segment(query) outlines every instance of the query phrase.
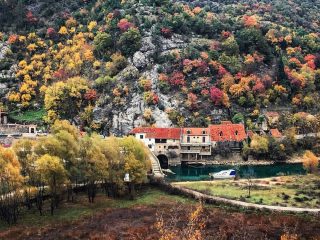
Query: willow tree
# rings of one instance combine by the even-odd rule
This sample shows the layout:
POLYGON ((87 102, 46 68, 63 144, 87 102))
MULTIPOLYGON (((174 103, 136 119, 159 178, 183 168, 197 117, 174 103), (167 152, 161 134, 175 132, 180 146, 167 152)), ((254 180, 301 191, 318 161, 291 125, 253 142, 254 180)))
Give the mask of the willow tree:
POLYGON ((72 183, 77 183, 80 178, 79 167, 79 152, 80 150, 79 145, 79 141, 80 135, 79 130, 68 121, 66 120, 56 120, 54 124, 52 125, 50 130, 52 134, 50 136, 39 139, 35 147, 35 153, 39 156, 46 154, 59 157, 63 162, 64 166, 68 173, 68 179, 69 177, 68 186, 68 200, 72 199, 73 201, 74 196, 73 191, 73 187, 72 183))
POLYGON ((12 149, 13 149, 16 155, 21 166, 21 172, 24 177, 25 182, 24 195, 25 205, 29 208, 27 209, 31 209, 32 205, 32 198, 34 197, 32 193, 32 189, 36 184, 36 179, 34 163, 36 159, 36 157, 34 153, 35 140, 26 138, 23 138, 18 140, 14 142, 12 149))
POLYGON ((87 189, 88 199, 90 203, 93 203, 95 198, 96 194, 97 185, 102 183, 106 179, 108 175, 108 162, 106 156, 103 152, 103 146, 100 142, 104 140, 95 135, 91 137, 86 136, 80 140, 80 163, 79 167, 85 182, 87 189))
POLYGON ((67 182, 67 172, 64 167, 61 159, 55 156, 52 156, 48 154, 46 154, 42 156, 35 162, 36 166, 37 174, 39 175, 39 179, 42 181, 49 187, 51 199, 51 215, 53 215, 53 213, 54 209, 58 207, 59 201, 59 195, 62 193, 64 184, 67 182))
POLYGON ((110 137, 110 138, 100 141, 97 142, 97 143, 105 156, 108 162, 108 173, 105 178, 103 186, 107 195, 110 197, 116 197, 119 191, 123 187, 124 167, 125 162, 121 156, 120 149, 120 147, 118 139, 114 137, 110 137))
POLYGON ((134 186, 137 184, 141 184, 147 181, 147 173, 151 168, 151 163, 148 157, 147 151, 145 147, 141 142, 134 138, 135 137, 129 136, 131 137, 126 137, 120 140, 120 144, 121 152, 124 162, 124 172, 129 174, 130 178, 129 191, 132 192, 134 191, 134 186))

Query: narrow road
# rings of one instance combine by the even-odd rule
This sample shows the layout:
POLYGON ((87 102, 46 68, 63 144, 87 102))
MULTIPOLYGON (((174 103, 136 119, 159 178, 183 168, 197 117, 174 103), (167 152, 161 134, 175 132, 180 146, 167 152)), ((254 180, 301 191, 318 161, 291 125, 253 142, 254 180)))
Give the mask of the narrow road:
POLYGON ((171 184, 172 188, 178 190, 183 193, 196 199, 201 199, 205 200, 209 203, 220 203, 235 206, 242 207, 250 209, 263 210, 267 210, 279 212, 301 213, 305 213, 318 214, 320 213, 320 209, 318 208, 306 208, 290 207, 274 206, 258 204, 244 202, 242 201, 228 199, 220 197, 213 196, 205 194, 199 192, 194 190, 188 189, 184 187, 171 184))

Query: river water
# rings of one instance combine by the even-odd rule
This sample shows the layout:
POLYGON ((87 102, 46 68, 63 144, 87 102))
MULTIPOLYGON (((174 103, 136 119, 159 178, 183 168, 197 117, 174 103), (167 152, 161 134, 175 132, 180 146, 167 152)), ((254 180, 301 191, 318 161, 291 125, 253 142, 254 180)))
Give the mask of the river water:
POLYGON ((217 165, 195 166, 171 166, 170 170, 176 174, 167 174, 166 179, 170 181, 193 181, 210 180, 209 173, 218 172, 222 170, 235 169, 241 178, 243 176, 249 173, 255 178, 262 178, 273 177, 283 175, 301 175, 305 174, 305 170, 303 168, 301 163, 292 163, 288 164, 284 163, 277 163, 279 164, 267 165, 244 165, 240 166, 222 165, 217 165))

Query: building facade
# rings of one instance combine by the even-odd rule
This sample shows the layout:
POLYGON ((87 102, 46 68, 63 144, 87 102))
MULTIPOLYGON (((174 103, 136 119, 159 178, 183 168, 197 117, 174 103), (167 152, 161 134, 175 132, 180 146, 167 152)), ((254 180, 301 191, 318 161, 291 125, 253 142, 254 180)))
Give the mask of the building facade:
POLYGON ((217 149, 222 147, 230 149, 230 151, 240 151, 244 142, 247 138, 246 132, 243 124, 234 124, 230 122, 222 122, 221 124, 215 125, 211 125, 206 128, 157 128, 147 127, 135 128, 129 133, 143 142, 159 159, 163 166, 167 166, 170 164, 177 164, 182 162, 180 161, 198 162, 202 160, 207 160, 212 159, 217 149))

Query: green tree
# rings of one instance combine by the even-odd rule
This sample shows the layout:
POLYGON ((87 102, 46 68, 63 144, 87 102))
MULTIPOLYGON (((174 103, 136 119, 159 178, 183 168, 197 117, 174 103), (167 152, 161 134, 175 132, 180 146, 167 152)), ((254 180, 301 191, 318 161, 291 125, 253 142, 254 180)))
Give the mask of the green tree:
POLYGON ((124 55, 128 56, 132 55, 141 48, 141 35, 139 30, 135 28, 130 28, 129 30, 123 33, 122 34, 119 39, 118 44, 119 47, 124 55))
POLYGON ((113 42, 112 37, 110 34, 103 32, 98 32, 94 39, 94 50, 97 55, 97 56, 102 57, 113 47, 113 42))

